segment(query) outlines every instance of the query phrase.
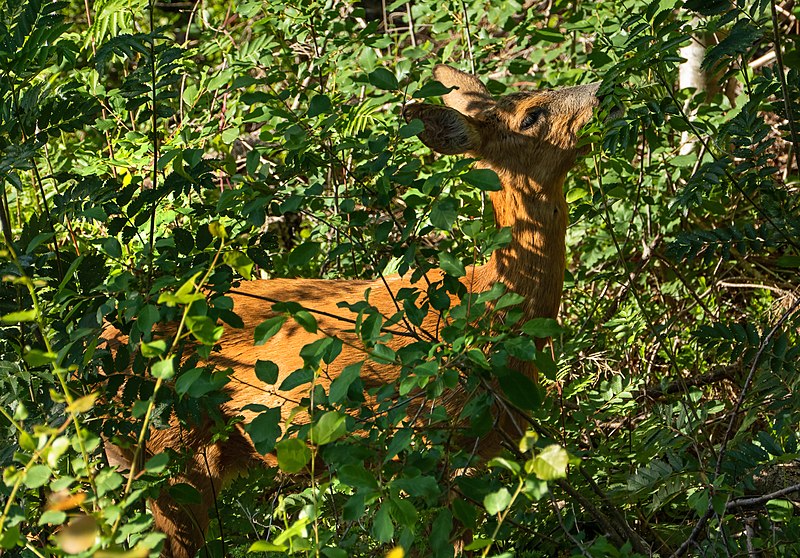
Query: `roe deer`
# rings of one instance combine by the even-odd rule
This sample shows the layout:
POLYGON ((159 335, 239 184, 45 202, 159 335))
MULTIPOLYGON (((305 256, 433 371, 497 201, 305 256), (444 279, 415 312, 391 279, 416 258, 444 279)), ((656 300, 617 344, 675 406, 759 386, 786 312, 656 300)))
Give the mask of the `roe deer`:
MULTIPOLYGON (((430 148, 442 154, 468 154, 481 161, 477 165, 496 171, 503 189, 490 193, 497 227, 511 227, 512 242, 493 252, 487 264, 470 268, 462 281, 469 292, 482 292, 498 281, 525 298, 522 306, 526 319, 558 316, 565 266, 565 235, 569 216, 562 185, 578 154, 577 133, 592 117, 598 83, 553 91, 521 92, 494 99, 478 78, 441 64, 434 68, 434 78, 453 90, 443 96, 446 106, 413 103, 403 110, 406 120, 420 119, 425 127, 418 137, 430 148)), ((299 349, 323 335, 334 335, 358 344, 345 310, 336 303, 363 301, 365 290, 371 288, 370 303, 387 317, 398 311, 393 294, 402 288, 422 287, 423 281, 413 284, 407 278, 392 276, 380 281, 277 279, 244 282, 230 293, 236 313, 244 320, 244 328, 227 331, 208 361, 219 368, 232 368, 231 380, 226 389, 230 398, 221 411, 226 418, 242 415, 247 423, 254 415, 243 407, 256 402, 269 407, 280 407, 284 420, 308 392, 307 384, 284 393, 276 388, 288 374, 304 366, 299 349), (320 333, 312 334, 289 322, 263 346, 254 346, 254 328, 275 314, 267 301, 293 301, 317 312, 320 333), (254 367, 257 360, 271 360, 279 367, 279 380, 272 386, 266 386, 255 377, 254 367)), ((273 467, 277 462, 273 454, 260 455, 240 423, 224 442, 212 442, 208 425, 152 431, 146 449, 153 455, 170 448, 188 448, 193 451, 183 476, 174 480, 191 484, 202 494, 202 504, 181 507, 165 493, 151 503, 156 527, 167 535, 162 557, 191 558, 202 545, 214 499, 225 479, 245 470, 252 461, 261 460, 273 467)), ((366 387, 394 382, 400 374, 396 367, 365 363, 360 374, 366 387)), ((362 361, 364 353, 346 344, 329 369, 329 376, 317 380, 326 390, 346 365, 362 361)), ((111 446, 113 462, 130 467, 131 453, 111 446)), ((430 311, 422 328, 435 333, 440 316, 430 311)), ((412 336, 396 335, 388 344, 396 349, 411 342, 412 336)), ((531 363, 517 363, 518 372, 536 378, 531 363)), ((105 335, 112 343, 125 340, 118 332, 105 335)), ((441 277, 432 273, 427 278, 434 282, 441 277)), ((402 322, 392 327, 402 331, 402 322)))

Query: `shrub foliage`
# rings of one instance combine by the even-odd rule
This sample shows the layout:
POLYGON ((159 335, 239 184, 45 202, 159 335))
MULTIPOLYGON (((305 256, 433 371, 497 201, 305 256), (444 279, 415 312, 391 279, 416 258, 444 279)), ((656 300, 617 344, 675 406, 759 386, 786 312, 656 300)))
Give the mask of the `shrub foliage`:
MULTIPOLYGON (((276 452, 279 468, 255 471, 218 495, 204 556, 241 555, 251 552, 338 557, 383 554, 505 556, 792 555, 800 552, 792 498, 800 488, 797 464, 800 406, 797 398, 800 241, 800 56, 797 47, 799 9, 794 2, 666 0, 503 2, 407 0, 381 2, 198 2, 2 0, 0 26, 0 215, 3 282, 0 286, 0 459, 0 547, 14 556, 157 556, 163 536, 153 530, 145 500, 167 489, 179 503, 195 503, 198 494, 189 484, 170 484, 186 455, 145 453, 149 430, 210 419, 220 440, 234 428, 215 410, 225 399, 228 372, 197 365, 241 319, 226 292, 255 277, 371 278, 443 270, 443 281, 430 287, 425 305, 411 293, 401 293, 397 316, 381 316, 364 298, 354 328, 374 362, 400 368, 397 383, 366 389, 356 366, 347 368, 326 393, 312 382, 341 351, 341 341, 328 337, 303 349, 305 366, 289 379, 309 386, 311 425, 282 424, 276 410, 261 406, 247 428, 261 453, 276 452), (448 307, 465 265, 483 262, 509 235, 494 228, 486 194, 496 183, 466 161, 434 156, 414 137, 419 129, 399 116, 405 102, 438 98, 445 90, 429 76, 440 61, 479 74, 495 94, 602 80, 603 103, 584 140, 593 150, 573 170, 565 186, 571 212, 562 323, 534 320, 512 335, 520 298, 498 286, 462 306, 448 307), (477 463, 473 440, 494 428, 490 408, 496 398, 526 411, 528 434, 487 463, 477 463), (408 351, 393 352, 383 328, 404 319, 417 325, 428 311, 444 311, 450 320, 440 339, 420 338, 408 351), (690 45, 702 44, 701 89, 679 86, 690 45), (102 448, 110 441, 138 452, 133 472, 109 466, 102 448), (508 375, 508 358, 534 359, 541 373, 539 386, 508 375), (471 394, 462 416, 449 418, 441 402, 453 388, 471 394), (100 335, 111 324, 127 335, 127 343, 111 353, 100 335), (416 389, 426 398, 424 429, 406 410, 416 389), (534 338, 553 335, 555 353, 535 350, 534 338)), ((263 341, 289 320, 313 330, 314 314, 283 304, 277 318, 260 325, 254 342, 263 341)), ((274 366, 264 360, 255 371, 265 384, 275 383, 274 366)))

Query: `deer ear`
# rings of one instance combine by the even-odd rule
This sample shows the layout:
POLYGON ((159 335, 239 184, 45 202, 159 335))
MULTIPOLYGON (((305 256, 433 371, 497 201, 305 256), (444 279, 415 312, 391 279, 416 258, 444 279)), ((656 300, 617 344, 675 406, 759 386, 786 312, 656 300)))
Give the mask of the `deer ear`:
POLYGON ((480 145, 480 135, 474 120, 452 108, 442 106, 418 103, 406 106, 403 113, 407 121, 418 119, 424 123, 424 130, 417 135, 425 145, 441 154, 451 155, 477 150, 480 145))
POLYGON ((475 76, 442 64, 434 66, 433 77, 445 86, 457 88, 443 96, 445 104, 466 115, 475 116, 494 105, 493 98, 483 83, 475 76))

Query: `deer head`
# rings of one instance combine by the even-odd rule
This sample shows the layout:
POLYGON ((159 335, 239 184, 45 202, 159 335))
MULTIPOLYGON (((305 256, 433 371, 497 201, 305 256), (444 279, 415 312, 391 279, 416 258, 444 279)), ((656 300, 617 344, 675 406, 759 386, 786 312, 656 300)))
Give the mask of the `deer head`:
POLYGON ((465 153, 482 161, 484 166, 494 169, 499 174, 507 172, 528 174, 541 186, 556 183, 560 186, 566 173, 573 165, 578 154, 577 133, 591 118, 598 101, 595 95, 600 83, 562 89, 514 93, 495 99, 477 77, 442 64, 434 68, 434 78, 447 87, 455 88, 443 97, 446 106, 427 104, 413 104, 405 107, 404 114, 407 120, 417 118, 423 121, 426 129, 418 135, 425 145, 442 154, 454 154, 465 153))

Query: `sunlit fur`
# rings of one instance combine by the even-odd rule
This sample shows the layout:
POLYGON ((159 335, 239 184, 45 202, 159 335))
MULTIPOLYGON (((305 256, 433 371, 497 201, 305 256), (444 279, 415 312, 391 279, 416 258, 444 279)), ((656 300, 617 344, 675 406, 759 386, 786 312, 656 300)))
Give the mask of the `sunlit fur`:
MULTIPOLYGON (((513 239, 509 245, 494 252, 486 265, 469 268, 463 282, 471 293, 486 290, 499 280, 524 297, 525 318, 558 316, 565 264, 565 237, 568 215, 562 187, 567 172, 576 159, 576 132, 590 119, 595 102, 596 85, 561 90, 514 94, 494 100, 478 78, 442 65, 435 67, 434 78, 455 90, 443 97, 448 106, 422 104, 406 106, 406 119, 422 119, 426 129, 419 136, 430 148, 446 154, 465 153, 480 160, 479 165, 497 171, 503 189, 491 194, 497 227, 511 227, 513 239), (521 133, 519 125, 532 107, 542 107, 546 112, 533 127, 521 133)), ((308 384, 283 393, 257 379, 253 369, 257 360, 271 360, 279 366, 278 386, 293 371, 303 366, 299 349, 323 335, 337 335, 345 342, 342 353, 315 382, 326 390, 345 366, 365 359, 366 354, 352 332, 353 324, 354 314, 337 306, 338 301, 359 302, 369 288, 369 302, 389 318, 399 310, 393 297, 401 288, 418 287, 425 293, 425 279, 413 285, 407 277, 392 276, 380 281, 281 279, 244 282, 231 292, 235 312, 244 320, 244 329, 227 329, 209 363, 233 370, 227 390, 231 399, 222 410, 225 417, 243 416, 248 422, 254 414, 242 408, 253 403, 280 408, 285 421, 308 393, 308 384), (319 334, 308 333, 291 320, 264 346, 253 346, 255 326, 273 315, 270 300, 295 301, 318 312, 319 334)), ((202 504, 181 508, 166 493, 151 503, 157 528, 169 535, 162 556, 191 558, 203 542, 214 500, 225 480, 261 460, 272 467, 277 463, 273 454, 259 455, 240 423, 226 441, 211 444, 211 423, 152 432, 147 447, 149 455, 171 448, 188 450, 191 456, 183 476, 173 480, 193 484, 202 495, 202 504)), ((435 339, 442 325, 440 316, 431 310, 421 327, 411 331, 401 322, 391 328, 398 333, 387 343, 396 350, 414 339, 409 333, 435 339)), ((395 382, 399 369, 367 362, 360 372, 366 389, 395 382)), ((512 415, 497 407, 495 434, 503 432, 513 439, 521 434, 512 415)), ((455 417, 468 396, 457 389, 446 392, 444 402, 455 417)), ((113 462, 128 467, 132 454, 110 445, 109 456, 113 462)), ((480 455, 496 453, 498 435, 477 444, 480 455)), ((111 345, 126 341, 117 331, 105 334, 111 345)), ((518 362, 520 372, 535 378, 533 367, 518 362)), ((309 419, 303 412, 291 419, 298 423, 309 419)), ((431 272, 426 281, 437 281, 440 275, 431 272)))

